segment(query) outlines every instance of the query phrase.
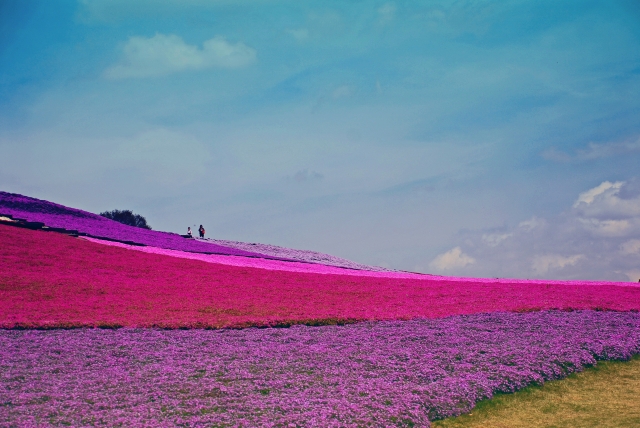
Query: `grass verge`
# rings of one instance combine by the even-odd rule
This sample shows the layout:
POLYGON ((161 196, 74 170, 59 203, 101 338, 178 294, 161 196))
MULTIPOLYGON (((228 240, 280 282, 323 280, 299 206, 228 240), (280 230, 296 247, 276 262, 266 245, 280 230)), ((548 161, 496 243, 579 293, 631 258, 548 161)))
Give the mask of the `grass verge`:
POLYGON ((627 362, 614 361, 600 362, 596 366, 562 380, 549 382, 542 386, 532 386, 513 394, 500 394, 491 399, 480 402, 470 414, 434 422, 432 426, 438 428, 480 427, 485 428, 556 427, 640 427, 640 355, 627 362))

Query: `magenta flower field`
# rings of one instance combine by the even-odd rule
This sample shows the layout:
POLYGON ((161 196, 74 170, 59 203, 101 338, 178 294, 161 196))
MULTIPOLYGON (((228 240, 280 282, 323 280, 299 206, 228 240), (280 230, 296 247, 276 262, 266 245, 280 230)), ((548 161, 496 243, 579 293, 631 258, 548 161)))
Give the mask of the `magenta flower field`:
POLYGON ((40 328, 112 326, 180 328, 196 327, 209 328, 349 323, 358 321, 426 318, 499 311, 526 311, 546 309, 603 309, 623 311, 640 309, 640 287, 603 283, 488 282, 416 275, 409 277, 380 276, 399 274, 376 272, 371 276, 310 273, 213 263, 104 245, 60 234, 0 225, 0 326, 6 328, 40 328))
POLYGON ((429 426, 429 421, 468 412, 481 399, 562 377, 606 359, 625 360, 640 352, 640 287, 632 283, 460 278, 384 270, 309 252, 247 244, 238 248, 125 226, 89 213, 18 195, 0 193, 0 216, 12 216, 0 223, 0 426, 86 426, 429 426), (18 220, 44 223, 34 227, 18 220))

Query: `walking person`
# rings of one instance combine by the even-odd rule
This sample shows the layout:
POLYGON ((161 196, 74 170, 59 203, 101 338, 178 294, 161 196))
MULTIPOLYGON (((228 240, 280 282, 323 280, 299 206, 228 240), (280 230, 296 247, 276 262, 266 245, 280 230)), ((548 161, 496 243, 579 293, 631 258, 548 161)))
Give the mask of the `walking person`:
POLYGON ((199 232, 199 237, 202 238, 206 237, 205 236, 205 230, 203 226, 201 224, 198 230, 199 232))

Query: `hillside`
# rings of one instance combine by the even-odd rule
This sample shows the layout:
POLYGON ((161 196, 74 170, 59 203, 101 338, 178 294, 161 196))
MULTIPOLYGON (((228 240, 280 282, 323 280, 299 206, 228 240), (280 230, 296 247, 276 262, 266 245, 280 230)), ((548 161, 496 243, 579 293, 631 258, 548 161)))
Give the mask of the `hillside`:
POLYGON ((189 239, 179 235, 128 227, 86 212, 19 195, 0 193, 0 404, 0 425, 217 426, 429 426, 429 422, 469 412, 479 401, 566 376, 606 360, 627 360, 640 352, 640 287, 633 283, 466 278, 449 277, 376 269, 318 253, 265 245, 189 239))

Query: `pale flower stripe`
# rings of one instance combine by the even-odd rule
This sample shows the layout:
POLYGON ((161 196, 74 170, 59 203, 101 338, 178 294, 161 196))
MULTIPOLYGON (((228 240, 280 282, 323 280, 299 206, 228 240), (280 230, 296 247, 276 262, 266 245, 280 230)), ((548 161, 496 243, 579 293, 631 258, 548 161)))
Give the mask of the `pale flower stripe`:
POLYGON ((96 243, 149 253, 202 261, 209 263, 228 265, 242 267, 251 267, 269 270, 297 272, 320 274, 331 274, 367 277, 401 278, 412 279, 422 279, 432 277, 423 274, 403 272, 371 271, 358 270, 346 268, 342 268, 314 263, 296 262, 287 262, 269 259, 211 254, 193 253, 147 246, 134 246, 112 241, 108 241, 87 237, 80 238, 96 243))
POLYGON ((212 243, 223 247, 236 249, 268 256, 274 258, 307 263, 315 263, 342 268, 375 271, 396 271, 393 269, 388 269, 376 266, 371 266, 362 264, 349 260, 323 253, 307 250, 302 250, 283 247, 269 244, 253 243, 212 239, 195 239, 198 241, 212 243))
POLYGON ((211 263, 242 267, 250 267, 278 271, 284 271, 323 274, 345 275, 365 277, 392 278, 458 282, 480 283, 537 284, 598 286, 609 285, 639 287, 640 284, 631 282, 577 281, 566 281, 496 278, 480 278, 454 277, 406 272, 392 271, 370 271, 341 268, 314 263, 294 262, 289 262, 270 259, 225 255, 193 253, 147 246, 134 246, 112 241, 106 241, 88 237, 81 238, 95 243, 149 253, 202 261, 211 263))

